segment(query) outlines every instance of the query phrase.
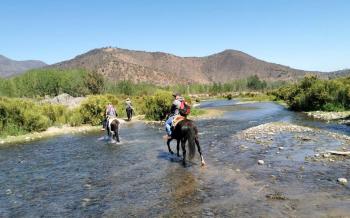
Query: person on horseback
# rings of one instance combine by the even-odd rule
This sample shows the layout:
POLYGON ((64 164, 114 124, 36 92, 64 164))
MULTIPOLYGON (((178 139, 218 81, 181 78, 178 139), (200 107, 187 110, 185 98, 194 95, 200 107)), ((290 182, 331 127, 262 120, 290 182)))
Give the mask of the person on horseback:
POLYGON ((108 121, 110 118, 114 118, 118 116, 117 112, 116 111, 111 102, 106 106, 105 117, 105 118, 103 122, 103 127, 104 128, 100 129, 104 131, 106 129, 108 122, 108 121))
POLYGON ((130 99, 131 98, 127 98, 125 103, 127 116, 129 121, 130 121, 133 113, 134 108, 133 110, 133 108, 132 103, 130 99))
POLYGON ((167 135, 167 138, 170 139, 172 138, 172 124, 175 117, 176 116, 180 114, 179 111, 181 103, 183 100, 179 93, 175 93, 173 94, 174 100, 171 107, 169 116, 165 123, 165 127, 167 135))

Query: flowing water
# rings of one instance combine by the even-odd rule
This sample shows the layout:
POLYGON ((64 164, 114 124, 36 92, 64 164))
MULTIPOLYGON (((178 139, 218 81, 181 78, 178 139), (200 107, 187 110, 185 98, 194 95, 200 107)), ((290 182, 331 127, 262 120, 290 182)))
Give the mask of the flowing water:
POLYGON ((350 216, 350 185, 339 185, 336 180, 339 176, 350 179, 350 163, 348 159, 331 163, 307 161, 305 157, 313 154, 316 148, 347 146, 325 135, 308 134, 316 140, 297 141, 297 137, 291 133, 280 134, 273 139, 273 146, 266 147, 237 140, 234 135, 245 129, 265 123, 277 121, 283 121, 349 135, 350 130, 348 126, 309 120, 301 114, 291 112, 274 103, 239 104, 235 101, 210 101, 201 103, 203 108, 213 108, 225 111, 223 116, 216 118, 196 121, 199 131, 200 140, 207 166, 201 168, 198 154, 186 169, 182 167, 180 158, 169 154, 162 138, 164 131, 162 127, 153 126, 138 122, 123 124, 120 133, 122 142, 118 144, 109 144, 101 139, 102 133, 93 133, 77 135, 66 135, 29 143, 0 147, 0 217, 123 217, 127 216, 148 217, 160 216, 171 217, 195 216, 200 217, 226 216, 265 217, 281 217, 350 216), (257 165, 258 158, 266 161, 265 165, 257 165), (239 148, 242 143, 250 148, 243 151, 239 148), (276 153, 276 146, 282 146, 286 149, 276 153))

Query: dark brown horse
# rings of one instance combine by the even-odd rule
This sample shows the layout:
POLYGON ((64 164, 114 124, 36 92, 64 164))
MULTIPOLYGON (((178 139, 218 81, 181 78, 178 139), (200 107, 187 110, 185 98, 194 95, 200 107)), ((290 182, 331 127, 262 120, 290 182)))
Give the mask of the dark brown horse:
POLYGON ((172 154, 174 154, 170 147, 170 142, 174 139, 178 140, 177 141, 177 156, 180 156, 179 151, 179 146, 181 141, 181 146, 183 153, 183 165, 186 166, 186 142, 188 142, 189 154, 189 159, 192 159, 195 155, 195 147, 197 144, 197 148, 200 155, 201 161, 201 165, 204 166, 205 162, 202 154, 200 145, 199 144, 198 135, 198 131, 192 120, 186 119, 184 119, 177 124, 172 133, 172 138, 167 140, 167 144, 169 152, 172 154))
POLYGON ((107 122, 106 131, 107 129, 107 135, 113 140, 117 140, 115 141, 120 142, 119 135, 119 129, 120 121, 119 123, 118 119, 114 118, 107 122))
POLYGON ((132 118, 133 114, 133 108, 129 107, 127 107, 126 110, 128 120, 129 122, 132 118))

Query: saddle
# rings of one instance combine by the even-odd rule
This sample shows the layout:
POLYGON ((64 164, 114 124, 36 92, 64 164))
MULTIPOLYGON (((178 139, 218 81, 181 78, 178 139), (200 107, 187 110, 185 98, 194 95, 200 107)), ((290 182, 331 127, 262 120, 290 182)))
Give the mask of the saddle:
POLYGON ((175 128, 176 125, 181 121, 185 119, 186 119, 186 118, 180 115, 176 115, 173 119, 172 123, 172 127, 175 128))

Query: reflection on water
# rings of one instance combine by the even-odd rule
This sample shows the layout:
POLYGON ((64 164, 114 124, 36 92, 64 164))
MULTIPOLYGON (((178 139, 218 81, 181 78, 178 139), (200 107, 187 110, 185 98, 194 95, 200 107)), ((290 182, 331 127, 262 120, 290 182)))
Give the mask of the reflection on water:
MULTIPOLYGON (((342 165, 324 166, 304 161, 304 156, 313 152, 316 146, 312 141, 293 145, 294 135, 281 135, 279 141, 286 147, 284 155, 276 156, 274 148, 267 148, 252 146, 249 150, 242 152, 239 148, 242 142, 233 140, 232 135, 244 129, 264 123, 275 121, 285 121, 349 134, 349 127, 332 123, 324 123, 307 119, 301 114, 291 112, 274 103, 236 104, 236 101, 211 101, 202 103, 201 107, 215 107, 226 112, 218 119, 196 121, 200 132, 200 140, 208 166, 201 169, 198 154, 189 167, 184 169, 181 165, 181 159, 168 154, 163 140, 164 130, 139 123, 124 124, 121 129, 121 144, 115 145, 99 140, 101 133, 62 136, 35 142, 0 148, 0 217, 54 217, 87 217, 112 216, 116 217, 135 216, 147 217, 162 216, 282 216, 302 216, 319 211, 316 215, 333 214, 343 215, 347 210, 343 202, 349 201, 349 189, 337 186, 329 177, 336 168, 337 176, 349 175, 347 162, 342 165), (265 195, 275 190, 284 190, 290 199, 283 202, 267 201, 265 195), (259 168, 255 163, 258 158, 265 159, 268 164, 259 168), (305 167, 305 171, 298 170, 301 165, 305 167), (338 208, 335 212, 328 208, 338 208)), ((328 144, 334 143, 325 137, 324 142, 328 144)))

